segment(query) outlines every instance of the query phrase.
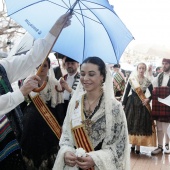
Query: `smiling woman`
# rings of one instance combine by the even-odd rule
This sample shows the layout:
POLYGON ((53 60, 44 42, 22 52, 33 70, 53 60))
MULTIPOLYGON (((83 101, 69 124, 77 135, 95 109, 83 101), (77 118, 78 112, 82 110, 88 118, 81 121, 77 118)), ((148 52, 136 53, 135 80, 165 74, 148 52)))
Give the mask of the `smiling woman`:
POLYGON ((100 58, 96 57, 89 57, 83 61, 80 69, 81 73, 81 82, 77 87, 75 92, 72 97, 68 107, 67 115, 64 122, 62 135, 60 141, 60 150, 54 165, 53 170, 65 170, 70 167, 74 170, 82 169, 95 170, 115 170, 119 169, 128 170, 130 169, 129 165, 129 161, 130 157, 128 149, 128 141, 127 128, 124 111, 121 104, 115 99, 113 89, 113 84, 110 72, 106 67, 104 62, 100 58), (76 148, 83 148, 86 152, 86 157, 76 157, 76 148), (85 89, 84 93, 81 92, 82 87, 85 89))

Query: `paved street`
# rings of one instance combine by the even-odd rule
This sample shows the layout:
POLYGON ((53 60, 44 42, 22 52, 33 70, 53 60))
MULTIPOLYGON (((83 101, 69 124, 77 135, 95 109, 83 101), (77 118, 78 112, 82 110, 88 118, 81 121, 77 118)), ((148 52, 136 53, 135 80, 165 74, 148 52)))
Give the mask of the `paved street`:
POLYGON ((134 153, 131 153, 131 170, 170 170, 170 154, 160 154, 156 156, 151 156, 151 151, 155 149, 154 147, 141 147, 141 153, 142 154, 138 155, 134 153))

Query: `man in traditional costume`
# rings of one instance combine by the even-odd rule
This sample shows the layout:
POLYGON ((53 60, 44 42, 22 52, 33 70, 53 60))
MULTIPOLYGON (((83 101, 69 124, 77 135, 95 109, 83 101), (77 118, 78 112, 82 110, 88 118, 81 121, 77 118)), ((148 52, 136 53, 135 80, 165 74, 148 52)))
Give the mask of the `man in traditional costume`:
POLYGON ((65 62, 66 56, 62 54, 56 52, 56 53, 53 54, 55 55, 58 62, 58 66, 53 68, 55 69, 54 70, 55 77, 58 81, 63 75, 65 75, 67 72, 65 68, 65 62), (62 60, 61 63, 60 65, 60 61, 58 60, 62 60))
POLYGON ((151 152, 152 155, 156 155, 163 152, 163 138, 165 135, 165 153, 170 153, 169 146, 169 138, 167 134, 167 129, 170 123, 170 107, 164 104, 162 104, 158 101, 158 97, 160 97, 165 98, 170 95, 170 58, 164 58, 162 61, 162 68, 163 72, 158 75, 153 81, 153 87, 155 87, 153 91, 152 111, 152 116, 155 121, 156 119, 157 130, 158 146, 155 150, 151 152))
POLYGON ((125 88, 125 78, 123 74, 120 70, 120 66, 119 64, 115 64, 113 67, 114 73, 113 77, 113 81, 115 96, 118 97, 122 96, 125 88))
POLYGON ((70 25, 70 20, 69 14, 65 14, 56 22, 47 35, 45 39, 37 40, 34 45, 32 49, 24 55, 16 56, 0 60, 0 132, 1 130, 0 137, 0 170, 8 170, 12 169, 19 170, 25 170, 24 164, 22 159, 20 146, 16 138, 16 136, 19 140, 22 130, 22 114, 19 108, 16 108, 20 103, 24 101, 24 96, 28 95, 28 93, 38 85, 37 80, 33 80, 40 77, 36 76, 31 77, 26 84, 19 89, 13 92, 11 85, 11 83, 24 78, 28 76, 43 60, 48 53, 52 45, 60 33, 63 27, 70 25))
POLYGON ((68 74, 64 75, 64 80, 62 77, 60 80, 61 86, 65 89, 64 92, 64 110, 65 108, 64 114, 66 115, 68 105, 70 100, 73 93, 76 89, 78 82, 79 84, 80 77, 80 73, 78 72, 79 64, 77 61, 72 59, 68 57, 66 57, 65 62, 65 67, 67 71, 67 73, 68 74))
POLYGON ((156 76, 162 72, 162 67, 158 67, 157 66, 156 71, 154 75, 154 77, 158 77, 156 76))

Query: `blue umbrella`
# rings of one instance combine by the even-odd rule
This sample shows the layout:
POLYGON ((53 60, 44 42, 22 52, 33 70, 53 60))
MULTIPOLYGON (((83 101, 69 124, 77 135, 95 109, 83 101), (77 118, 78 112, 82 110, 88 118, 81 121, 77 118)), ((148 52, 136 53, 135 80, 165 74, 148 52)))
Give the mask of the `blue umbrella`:
POLYGON ((46 0, 5 0, 7 8, 8 15, 29 32, 35 39, 44 37, 53 25, 58 17, 72 9, 74 13, 71 26, 63 30, 53 48, 53 52, 54 51, 58 52, 76 60, 81 63, 84 59, 90 56, 97 56, 101 58, 108 63, 116 63, 119 61, 122 54, 129 43, 133 38, 132 34, 129 31, 114 11, 112 6, 108 2, 107 0, 46 0))

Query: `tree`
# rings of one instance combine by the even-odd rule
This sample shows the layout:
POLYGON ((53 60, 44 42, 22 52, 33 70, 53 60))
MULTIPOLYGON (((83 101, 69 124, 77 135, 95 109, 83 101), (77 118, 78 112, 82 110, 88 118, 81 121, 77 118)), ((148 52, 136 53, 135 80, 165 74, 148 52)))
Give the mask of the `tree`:
POLYGON ((0 0, 0 18, 0 51, 7 52, 9 52, 14 44, 17 38, 21 37, 26 31, 19 25, 17 23, 7 16, 7 13, 5 4, 4 0, 0 0))

